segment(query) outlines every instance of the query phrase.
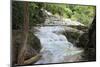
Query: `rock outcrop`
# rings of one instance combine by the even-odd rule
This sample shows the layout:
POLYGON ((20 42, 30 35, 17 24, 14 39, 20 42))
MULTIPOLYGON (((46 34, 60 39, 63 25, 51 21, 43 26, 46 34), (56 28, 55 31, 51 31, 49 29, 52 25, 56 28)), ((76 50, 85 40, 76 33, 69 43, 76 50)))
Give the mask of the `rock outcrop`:
POLYGON ((96 17, 95 17, 90 27, 88 32, 88 36, 89 40, 85 48, 85 50, 84 54, 85 54, 84 58, 87 59, 89 60, 87 61, 95 61, 96 59, 96 17))
MULTIPOLYGON (((32 57, 36 56, 39 52, 41 48, 40 40, 34 35, 30 32, 29 33, 28 40, 26 49, 25 52, 26 50, 25 54, 24 58, 25 56, 25 60, 27 60, 31 58, 32 57)), ((12 31, 12 64, 17 64, 19 52, 21 48, 21 44, 23 44, 23 32, 21 31, 12 31)), ((30 62, 30 64, 31 64, 31 63, 30 62)))
POLYGON ((95 17, 91 25, 90 26, 89 30, 85 33, 80 36, 79 38, 76 46, 79 47, 83 48, 84 50, 83 59, 88 61, 92 61, 96 60, 96 17, 95 17))
POLYGON ((69 42, 74 43, 72 44, 76 44, 77 40, 80 36, 81 35, 85 32, 82 31, 71 27, 67 27, 66 29, 67 30, 62 33, 65 35, 69 42))

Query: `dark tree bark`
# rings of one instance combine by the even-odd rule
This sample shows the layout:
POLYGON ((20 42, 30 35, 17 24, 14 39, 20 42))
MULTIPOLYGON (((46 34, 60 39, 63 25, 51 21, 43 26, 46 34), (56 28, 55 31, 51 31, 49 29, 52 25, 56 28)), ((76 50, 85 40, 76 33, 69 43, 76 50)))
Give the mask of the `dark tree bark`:
POLYGON ((28 6, 28 2, 24 2, 24 27, 23 40, 23 45, 22 43, 21 47, 18 57, 18 64, 21 64, 19 65, 24 64, 25 56, 25 54, 26 50, 25 52, 27 45, 28 34, 29 28, 29 19, 28 6))

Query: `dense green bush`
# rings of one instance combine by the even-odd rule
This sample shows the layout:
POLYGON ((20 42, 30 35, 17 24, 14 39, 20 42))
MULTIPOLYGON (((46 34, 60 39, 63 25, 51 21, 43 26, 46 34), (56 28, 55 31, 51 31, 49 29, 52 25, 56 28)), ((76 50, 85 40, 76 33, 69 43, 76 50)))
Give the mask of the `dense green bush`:
POLYGON ((43 4, 39 3, 29 3, 29 17, 30 21, 29 19, 30 23, 30 27, 35 25, 38 24, 43 23, 45 20, 45 16, 44 16, 42 11, 41 10, 43 4))
POLYGON ((71 19, 76 20, 86 25, 92 22, 93 19, 95 14, 95 7, 91 6, 83 6, 77 5, 79 6, 75 6, 73 13, 73 16, 72 14, 71 19))

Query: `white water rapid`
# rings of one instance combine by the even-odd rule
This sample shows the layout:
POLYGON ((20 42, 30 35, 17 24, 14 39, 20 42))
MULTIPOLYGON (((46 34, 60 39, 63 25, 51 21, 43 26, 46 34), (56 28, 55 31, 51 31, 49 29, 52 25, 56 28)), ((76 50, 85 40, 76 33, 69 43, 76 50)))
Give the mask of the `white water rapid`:
POLYGON ((40 40, 42 47, 41 51, 40 52, 42 56, 40 60, 35 63, 35 64, 39 64, 54 63, 69 62, 79 61, 81 53, 84 51, 77 48, 71 43, 70 43, 64 35, 58 32, 61 32, 65 30, 65 27, 61 26, 44 26, 42 27, 35 27, 35 28, 37 31, 36 30, 35 34, 40 40))

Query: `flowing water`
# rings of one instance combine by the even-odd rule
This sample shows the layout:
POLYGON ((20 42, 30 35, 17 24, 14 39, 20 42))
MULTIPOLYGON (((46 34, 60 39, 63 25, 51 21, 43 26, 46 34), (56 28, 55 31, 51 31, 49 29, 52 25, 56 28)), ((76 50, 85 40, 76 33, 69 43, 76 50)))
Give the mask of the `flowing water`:
POLYGON ((65 29, 70 30, 69 28, 65 26, 61 26, 62 25, 80 25, 84 26, 84 25, 78 22, 74 22, 70 21, 70 22, 66 20, 63 20, 63 21, 60 19, 54 16, 49 12, 49 14, 48 13, 48 11, 45 12, 44 10, 45 13, 43 14, 45 14, 50 15, 49 16, 44 23, 44 25, 54 25, 52 26, 43 26, 39 27, 39 26, 33 28, 37 31, 34 33, 38 38, 39 38, 42 46, 42 50, 41 48, 40 52, 42 56, 35 64, 41 64, 54 63, 69 62, 81 61, 80 58, 81 60, 81 55, 83 51, 83 50, 80 49, 75 47, 71 42, 69 42, 65 36, 66 35, 64 35, 60 32, 64 32, 67 30, 65 29), (59 24, 60 26, 58 26, 59 24))
POLYGON ((59 32, 65 31, 65 27, 63 26, 44 26, 42 27, 36 27, 34 28, 38 31, 35 32, 35 34, 40 40, 42 47, 41 51, 40 52, 42 56, 40 60, 35 63, 36 64, 40 64, 53 63, 68 62, 72 62, 79 61, 81 56, 81 53, 84 51, 77 48, 71 43, 69 42, 65 36, 61 33, 59 32))

